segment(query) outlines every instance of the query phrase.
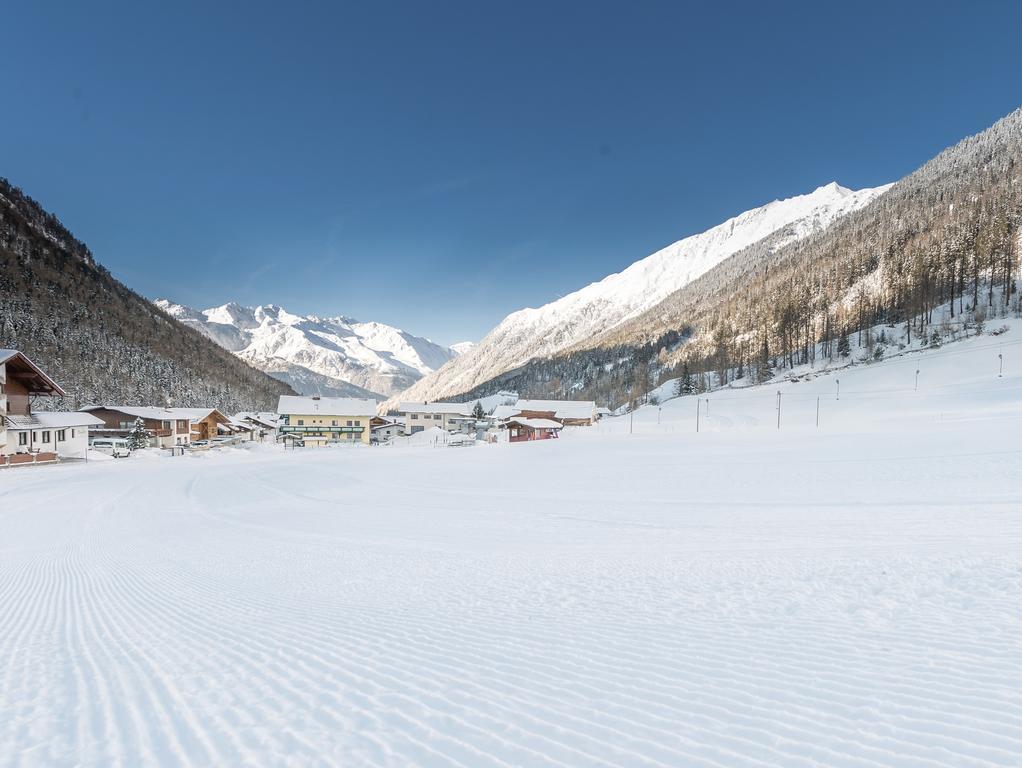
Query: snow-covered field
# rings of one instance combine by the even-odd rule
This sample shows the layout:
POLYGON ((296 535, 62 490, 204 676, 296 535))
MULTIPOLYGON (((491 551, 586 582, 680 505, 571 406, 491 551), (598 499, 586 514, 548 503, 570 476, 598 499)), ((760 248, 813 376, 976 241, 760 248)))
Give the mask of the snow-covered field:
POLYGON ((1022 338, 1010 333, 793 384, 714 394, 695 434, 695 398, 684 398, 544 443, 459 449, 410 447, 283 452, 268 448, 0 472, 0 762, 13 766, 110 765, 963 766, 1022 765, 1022 338), (782 390, 781 430, 776 429, 776 390, 782 390), (997 378, 998 352, 1005 354, 1005 376, 997 378))

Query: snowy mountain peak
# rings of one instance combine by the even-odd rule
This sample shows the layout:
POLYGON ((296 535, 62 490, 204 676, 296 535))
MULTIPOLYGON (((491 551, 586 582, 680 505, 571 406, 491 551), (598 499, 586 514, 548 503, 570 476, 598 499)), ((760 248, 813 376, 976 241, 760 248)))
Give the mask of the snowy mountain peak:
POLYGON ((820 186, 813 192, 811 196, 821 195, 824 196, 829 196, 838 195, 843 197, 848 195, 853 194, 853 190, 842 186, 835 181, 833 181, 825 185, 820 186))
POLYGON ((541 307, 521 309, 507 316, 482 341, 412 387, 401 397, 408 400, 434 400, 463 393, 534 358, 551 355, 606 331, 642 313, 737 252, 770 236, 774 250, 825 228, 836 219, 869 203, 890 186, 852 191, 832 181, 807 194, 771 202, 738 215, 706 231, 678 241, 612 275, 541 307))
POLYGON ((360 322, 345 316, 326 317, 294 314, 277 305, 246 307, 234 302, 200 311, 159 298, 154 303, 173 317, 194 328, 254 366, 290 384, 300 393, 330 396, 392 396, 456 356, 456 351, 379 322, 360 322))

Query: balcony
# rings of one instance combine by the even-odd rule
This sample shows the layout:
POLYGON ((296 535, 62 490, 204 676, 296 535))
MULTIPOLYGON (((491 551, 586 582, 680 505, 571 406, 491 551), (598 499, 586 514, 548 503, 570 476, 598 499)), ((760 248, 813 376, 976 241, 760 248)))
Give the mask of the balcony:
POLYGON ((359 426, 358 427, 317 425, 304 425, 302 426, 282 426, 278 427, 279 432, 287 434, 320 434, 327 433, 331 434, 348 433, 360 434, 365 431, 365 427, 359 426))

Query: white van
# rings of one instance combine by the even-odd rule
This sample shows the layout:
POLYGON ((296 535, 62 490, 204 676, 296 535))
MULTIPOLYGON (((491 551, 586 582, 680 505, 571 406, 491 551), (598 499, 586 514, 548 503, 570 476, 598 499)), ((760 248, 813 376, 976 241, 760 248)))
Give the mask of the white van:
POLYGON ((120 438, 96 438, 92 442, 90 447, 96 451, 110 455, 115 458, 122 457, 128 457, 131 453, 127 440, 120 438))

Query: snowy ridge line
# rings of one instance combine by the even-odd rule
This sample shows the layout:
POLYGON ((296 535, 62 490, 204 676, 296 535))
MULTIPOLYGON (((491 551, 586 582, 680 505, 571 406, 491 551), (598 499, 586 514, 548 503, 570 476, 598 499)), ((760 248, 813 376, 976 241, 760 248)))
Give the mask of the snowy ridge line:
MULTIPOLYGON (((549 357, 607 333, 643 313, 743 249, 770 239, 773 250, 826 229, 836 220, 871 203, 892 185, 853 191, 832 182, 806 194, 771 202, 733 217, 701 233, 677 241, 611 275, 539 307, 521 309, 506 316, 480 343, 414 384, 401 397, 406 400, 434 400, 461 395, 532 360, 549 357)), ((398 398, 391 398, 384 406, 395 407, 398 398)))

